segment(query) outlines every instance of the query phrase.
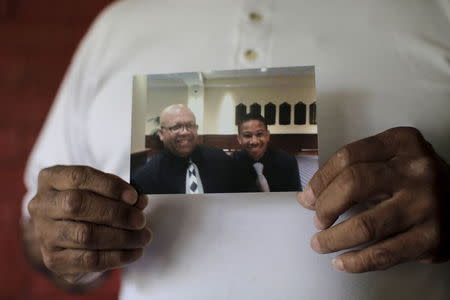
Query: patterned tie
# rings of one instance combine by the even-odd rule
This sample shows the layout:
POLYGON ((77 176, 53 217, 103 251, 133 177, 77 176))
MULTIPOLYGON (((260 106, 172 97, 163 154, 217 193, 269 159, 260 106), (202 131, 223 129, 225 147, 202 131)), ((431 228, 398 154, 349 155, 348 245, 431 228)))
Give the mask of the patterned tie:
POLYGON ((264 166, 262 163, 258 162, 257 162, 253 164, 253 166, 257 174, 257 178, 256 182, 260 192, 270 192, 270 189, 266 178, 263 174, 263 170, 264 166))
POLYGON ((188 186, 187 184, 188 188, 187 193, 190 194, 198 194, 199 192, 198 187, 198 183, 195 165, 192 161, 189 161, 189 165, 187 170, 188 186))

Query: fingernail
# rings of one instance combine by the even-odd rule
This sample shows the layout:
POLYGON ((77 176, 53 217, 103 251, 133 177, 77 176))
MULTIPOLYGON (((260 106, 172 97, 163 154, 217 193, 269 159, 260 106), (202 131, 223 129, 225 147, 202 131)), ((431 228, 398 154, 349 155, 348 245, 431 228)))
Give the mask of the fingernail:
POLYGON ((311 248, 315 251, 319 253, 321 253, 322 252, 320 246, 319 242, 317 238, 317 237, 314 236, 311 241, 311 248))
POLYGON ((321 223, 317 216, 317 214, 315 214, 313 220, 314 225, 318 230, 322 230, 326 228, 323 224, 324 223, 321 223))
POLYGON ((133 189, 128 189, 123 192, 121 197, 123 201, 131 205, 134 205, 137 201, 138 196, 137 192, 133 189))
POLYGON ((334 268, 340 271, 345 271, 343 261, 339 258, 336 258, 332 259, 332 264, 334 268))
POLYGON ((302 194, 302 201, 305 205, 310 207, 314 207, 316 200, 314 194, 310 185, 307 185, 307 186, 305 190, 302 194))

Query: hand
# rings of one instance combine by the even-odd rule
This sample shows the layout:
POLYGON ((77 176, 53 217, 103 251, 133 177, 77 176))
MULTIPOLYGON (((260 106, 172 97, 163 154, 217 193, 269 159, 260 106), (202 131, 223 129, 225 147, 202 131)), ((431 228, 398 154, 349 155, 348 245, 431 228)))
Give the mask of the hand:
POLYGON ((332 156, 316 173, 303 193, 298 193, 298 200, 305 207, 316 211, 314 223, 320 231, 311 238, 311 246, 317 253, 329 253, 371 243, 359 250, 349 251, 336 257, 331 263, 339 270, 354 273, 385 269, 406 261, 441 262, 449 259, 450 221, 450 182, 449 167, 434 151, 418 130, 411 128, 401 127, 388 130, 379 134, 345 146, 332 156), (333 225, 339 216, 352 206, 362 202, 368 203, 371 208, 338 224, 333 225))
POLYGON ((43 261, 47 268, 60 277, 71 283, 76 283, 91 276, 95 272, 100 272, 113 268, 119 267, 137 260, 143 254, 143 247, 150 241, 151 235, 150 231, 145 228, 145 217, 142 211, 147 204, 146 196, 138 196, 134 188, 115 175, 104 173, 89 167, 77 166, 57 166, 44 169, 39 174, 37 195, 30 201, 28 208, 34 225, 35 233, 40 244, 43 261))

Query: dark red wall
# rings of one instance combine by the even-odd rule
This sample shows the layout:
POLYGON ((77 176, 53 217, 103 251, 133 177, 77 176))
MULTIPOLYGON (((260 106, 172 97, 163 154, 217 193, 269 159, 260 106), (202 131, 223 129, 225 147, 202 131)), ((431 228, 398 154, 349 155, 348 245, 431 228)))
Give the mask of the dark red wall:
POLYGON ((81 297, 68 295, 54 287, 48 280, 32 270, 23 257, 22 252, 19 222, 21 199, 24 193, 23 172, 27 157, 38 134, 57 89, 77 44, 94 18, 103 7, 112 0, 78 0, 74 1, 54 0, 0 0, 0 181, 1 185, 0 208, 0 299, 116 299, 119 286, 120 274, 116 271, 108 282, 95 291, 81 297))

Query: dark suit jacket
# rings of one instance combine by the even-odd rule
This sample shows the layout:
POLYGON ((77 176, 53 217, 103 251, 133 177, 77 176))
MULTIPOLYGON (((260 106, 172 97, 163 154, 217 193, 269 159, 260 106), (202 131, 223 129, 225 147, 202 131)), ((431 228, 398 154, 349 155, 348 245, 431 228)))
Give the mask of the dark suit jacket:
MULTIPOLYGON (((301 191, 300 175, 297 161, 295 157, 283 151, 269 147, 263 157, 259 160, 264 166, 263 173, 268 182, 271 192, 288 191, 301 191)), ((232 155, 236 171, 235 170, 236 178, 239 183, 237 189, 242 192, 254 192, 258 191, 256 184, 257 176, 256 172, 253 167, 254 161, 244 149, 236 152, 232 155)))
POLYGON ((142 168, 138 170, 131 180, 132 185, 140 192, 146 194, 185 194, 186 172, 190 158, 197 165, 203 187, 205 193, 215 193, 234 192, 234 187, 232 177, 232 161, 230 157, 221 150, 216 148, 197 145, 190 157, 186 158, 179 157, 166 150, 146 163, 142 168))

